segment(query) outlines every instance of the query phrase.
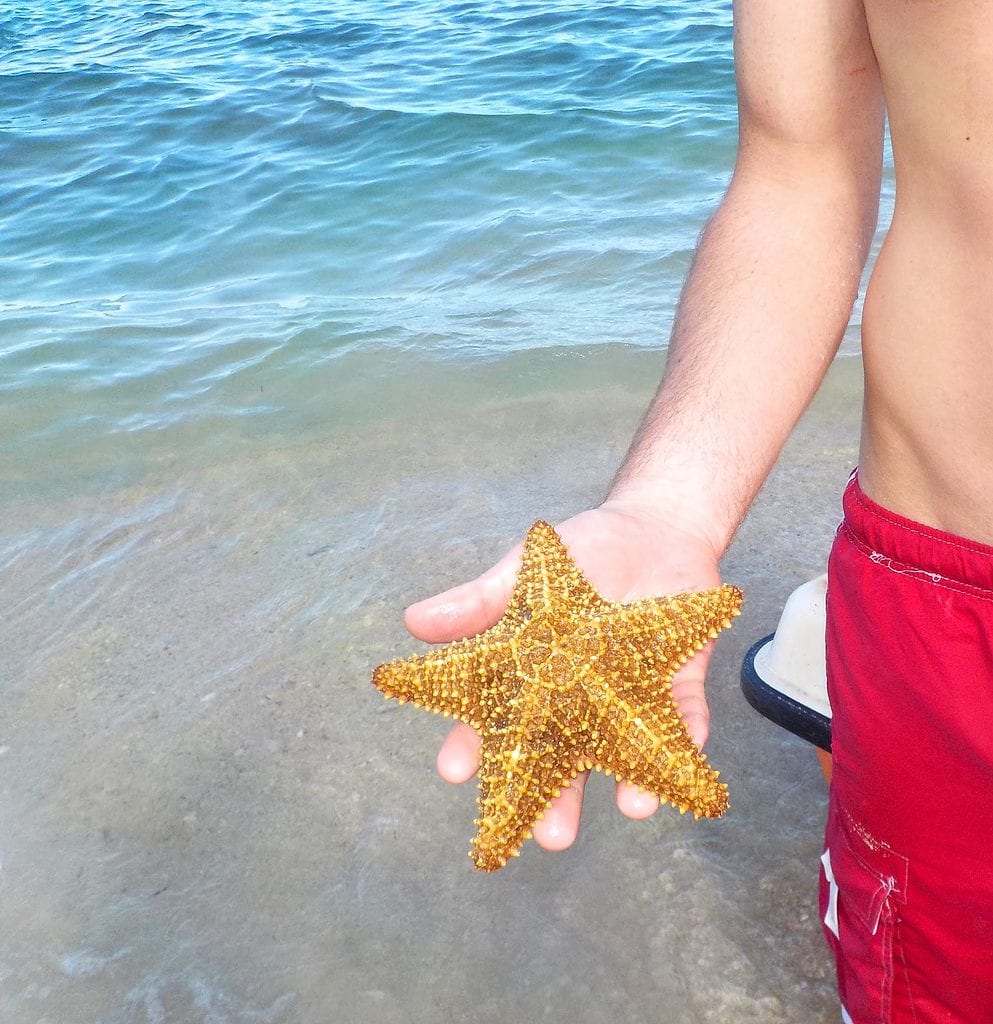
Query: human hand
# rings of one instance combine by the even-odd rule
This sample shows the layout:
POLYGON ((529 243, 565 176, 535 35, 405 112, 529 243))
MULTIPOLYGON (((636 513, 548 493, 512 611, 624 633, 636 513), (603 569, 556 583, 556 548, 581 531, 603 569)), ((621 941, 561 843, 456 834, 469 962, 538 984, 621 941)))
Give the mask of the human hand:
MULTIPOLYGON (((581 513, 555 528, 585 576, 605 599, 624 603, 660 595, 703 590, 719 585, 718 554, 710 543, 690 530, 677 528, 631 507, 608 501, 599 508, 581 513)), ((522 545, 518 545, 479 578, 408 607, 404 620, 412 635, 430 643, 443 643, 482 632, 494 625, 505 612, 520 562, 522 545)), ((704 692, 704 680, 713 645, 709 644, 677 672, 672 682, 672 695, 691 738, 701 747, 708 735, 709 713, 704 692)), ((547 850, 563 850, 572 844, 578 833, 584 789, 589 773, 584 771, 555 799, 533 830, 536 841, 547 850)), ((437 757, 437 772, 450 783, 462 783, 473 777, 478 769, 480 740, 474 729, 458 722, 447 735, 437 757)), ((636 819, 648 817, 658 808, 658 798, 629 784, 619 783, 616 794, 617 807, 627 816, 636 819)))

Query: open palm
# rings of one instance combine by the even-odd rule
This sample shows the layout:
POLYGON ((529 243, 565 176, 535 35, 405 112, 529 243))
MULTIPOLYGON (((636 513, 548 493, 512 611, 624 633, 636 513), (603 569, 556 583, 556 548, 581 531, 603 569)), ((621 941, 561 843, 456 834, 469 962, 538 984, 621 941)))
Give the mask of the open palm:
MULTIPOLYGON (((716 552, 705 540, 683 529, 677 529, 611 502, 562 522, 556 529, 589 582, 609 601, 629 602, 658 595, 709 589, 720 584, 716 552)), ((443 643, 482 632, 494 625, 506 610, 523 548, 519 545, 479 578, 408 607, 405 622, 411 634, 430 643, 443 643)), ((691 738, 701 747, 708 735, 709 715, 703 684, 713 645, 708 645, 678 672, 672 682, 673 696, 691 738)), ((588 774, 584 772, 555 800, 533 830, 536 841, 547 850, 561 850, 570 846, 578 834, 584 789, 588 774)), ((438 773, 449 782, 462 783, 475 776, 479 761, 479 736, 469 726, 459 723, 452 728, 438 753, 438 773)), ((624 782, 617 785, 617 806, 626 816, 638 819, 650 816, 658 808, 658 798, 624 782)))

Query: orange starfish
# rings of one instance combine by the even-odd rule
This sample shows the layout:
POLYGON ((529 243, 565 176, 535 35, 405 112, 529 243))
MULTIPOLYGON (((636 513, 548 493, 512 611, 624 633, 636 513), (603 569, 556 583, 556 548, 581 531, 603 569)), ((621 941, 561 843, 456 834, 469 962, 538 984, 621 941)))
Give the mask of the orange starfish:
POLYGON ((488 872, 500 868, 515 855, 550 802, 584 769, 596 769, 636 785, 696 816, 718 817, 727 809, 727 789, 689 736, 671 696, 671 680, 676 670, 739 614, 742 592, 731 586, 622 604, 604 600, 583 576, 553 528, 540 520, 532 526, 525 541, 522 562, 506 613, 490 630, 421 655, 380 665, 373 672, 373 683, 386 695, 465 722, 481 734, 479 816, 471 854, 477 867, 488 872))

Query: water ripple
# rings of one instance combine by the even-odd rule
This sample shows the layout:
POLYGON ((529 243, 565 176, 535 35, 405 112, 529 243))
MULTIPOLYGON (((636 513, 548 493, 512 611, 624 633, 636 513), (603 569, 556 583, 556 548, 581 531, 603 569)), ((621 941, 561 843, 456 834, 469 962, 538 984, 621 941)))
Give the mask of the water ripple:
POLYGON ((94 5, 75 0, 62 5, 24 4, 0 17, 0 155, 6 173, 0 184, 0 392, 0 433, 19 447, 18 466, 61 440, 63 457, 123 430, 137 436, 208 422, 238 431, 246 415, 279 431, 297 407, 347 407, 348 378, 338 364, 349 352, 422 349, 455 360, 537 346, 600 343, 661 344, 695 237, 728 176, 735 138, 734 90, 727 4, 538 2, 347 0, 328 9, 315 3, 214 5, 184 0, 94 5))

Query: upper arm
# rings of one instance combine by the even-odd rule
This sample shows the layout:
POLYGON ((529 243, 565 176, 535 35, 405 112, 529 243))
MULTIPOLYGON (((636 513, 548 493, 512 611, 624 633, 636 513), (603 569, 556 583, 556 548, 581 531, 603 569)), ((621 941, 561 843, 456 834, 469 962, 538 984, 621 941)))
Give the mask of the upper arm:
POLYGON ((851 196, 872 202, 874 220, 881 163, 884 109, 879 72, 861 0, 734 0, 734 44, 739 107, 739 151, 736 175, 758 173, 778 178, 817 180, 818 187, 834 183, 851 196))

